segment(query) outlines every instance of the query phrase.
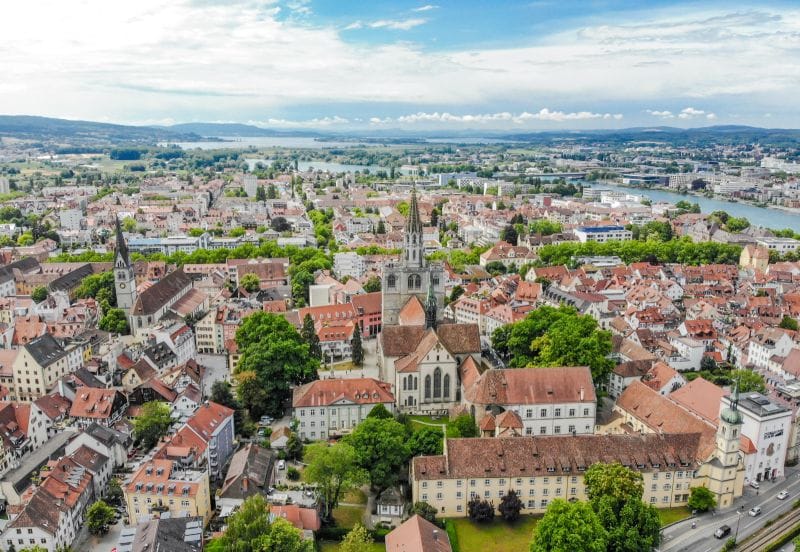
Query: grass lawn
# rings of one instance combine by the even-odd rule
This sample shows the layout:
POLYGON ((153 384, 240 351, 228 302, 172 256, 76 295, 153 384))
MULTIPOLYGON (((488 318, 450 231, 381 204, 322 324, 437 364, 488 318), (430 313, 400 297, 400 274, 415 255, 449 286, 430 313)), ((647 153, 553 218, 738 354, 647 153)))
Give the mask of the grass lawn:
MULTIPOLYGON (((338 552, 340 548, 340 543, 327 541, 325 541, 320 543, 320 552, 338 552)), ((384 543, 373 543, 369 549, 368 548, 369 552, 383 552, 386 550, 384 543)))
POLYGON ((367 505, 367 497, 363 490, 359 489, 353 489, 348 492, 339 502, 349 504, 360 504, 367 505))
POLYGON ((409 416, 412 424, 415 430, 434 425, 441 429, 441 425, 445 425, 447 428, 447 437, 455 437, 451 430, 449 417, 445 416, 437 419, 432 418, 429 416, 416 415, 418 416, 409 416))
POLYGON ((685 519, 691 516, 691 512, 689 508, 685 507, 678 507, 672 508, 657 509, 662 525, 663 526, 685 519))
POLYGON ((528 550, 534 528, 539 518, 528 516, 523 516, 517 522, 510 524, 497 517, 490 524, 477 524, 472 522, 467 518, 456 518, 452 520, 455 526, 461 552, 515 552, 528 550))
POLYGON ((362 521, 365 508, 352 506, 340 506, 333 510, 333 516, 338 526, 347 528, 351 528, 358 522, 362 521))

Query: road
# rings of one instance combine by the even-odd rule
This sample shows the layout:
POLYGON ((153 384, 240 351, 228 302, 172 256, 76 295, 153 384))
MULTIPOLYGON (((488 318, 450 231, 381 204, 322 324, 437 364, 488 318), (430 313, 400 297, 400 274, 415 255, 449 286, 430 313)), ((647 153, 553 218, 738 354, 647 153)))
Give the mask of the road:
MULTIPOLYGON (((786 477, 775 483, 762 482, 758 491, 747 486, 744 495, 735 502, 736 507, 719 512, 702 514, 695 518, 697 525, 696 529, 691 528, 692 519, 685 520, 664 530, 663 535, 663 545, 658 549, 662 552, 715 552, 720 550, 727 538, 721 540, 714 538, 713 533, 719 526, 728 525, 732 530, 730 537, 733 537, 739 520, 738 540, 742 540, 764 526, 766 522, 790 510, 794 501, 800 498, 800 467, 786 468, 786 477), (762 514, 755 517, 749 516, 747 511, 754 506, 761 506, 762 514), (784 489, 789 491, 789 496, 785 501, 777 500, 776 495, 784 489)), ((784 550, 792 549, 787 546, 784 550)))

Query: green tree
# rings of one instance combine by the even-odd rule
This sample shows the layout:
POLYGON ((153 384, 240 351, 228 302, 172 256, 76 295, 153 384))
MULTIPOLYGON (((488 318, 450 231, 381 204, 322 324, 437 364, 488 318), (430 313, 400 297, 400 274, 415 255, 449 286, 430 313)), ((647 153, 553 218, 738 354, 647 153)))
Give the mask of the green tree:
POLYGON ((269 506, 263 496, 259 494, 255 494, 244 501, 238 510, 227 519, 227 529, 221 538, 222 549, 228 552, 261 552, 264 537, 270 533, 269 506))
POLYGON ((542 219, 534 221, 529 224, 529 232, 534 235, 539 235, 546 236, 562 232, 562 227, 560 223, 550 221, 546 219, 542 219))
POLYGON ((385 234, 386 232, 385 224, 383 220, 382 219, 378 222, 376 230, 376 234, 385 234))
POLYGON ((17 239, 17 246, 24 247, 29 246, 34 244, 34 237, 30 232, 26 232, 19 235, 17 239))
POLYGON ((522 502, 515 490, 509 490, 501 499, 498 509, 501 515, 505 521, 512 522, 518 519, 523 506, 522 502))
POLYGON ((261 541, 258 548, 259 552, 314 552, 315 549, 313 541, 303 539, 301 531, 293 526, 290 522, 280 517, 275 519, 272 523, 268 534, 262 537, 261 541))
POLYGON ((468 517, 475 522, 487 522, 492 520, 495 515, 495 510, 493 504, 487 500, 483 500, 476 494, 468 503, 468 517))
POLYGON ((301 329, 300 334, 304 342, 308 344, 311 355, 318 359, 321 359, 322 355, 320 344, 320 340, 316 330, 315 324, 310 314, 306 314, 303 320, 303 324, 301 329))
POLYGON ((443 443, 444 435, 441 429, 430 427, 425 427, 413 432, 408 441, 409 451, 410 457, 442 455, 443 449, 443 443))
POLYGON ((690 496, 687 503, 689 507, 700 512, 704 512, 714 508, 716 505, 716 500, 714 494, 706 487, 699 486, 697 487, 692 487, 690 491, 690 496))
POLYGON ((108 302, 111 307, 116 307, 116 296, 114 276, 113 271, 107 271, 97 274, 93 274, 85 277, 75 291, 76 298, 87 298, 92 297, 96 299, 100 302, 104 299, 108 302))
POLYGON ((639 498, 631 498, 627 500, 620 501, 611 496, 605 496, 591 501, 591 505, 608 534, 607 552, 636 552, 644 550, 651 550, 660 544, 661 537, 661 526, 660 517, 656 508, 650 504, 646 504, 639 498))
POLYGON ((303 459, 304 449, 303 441, 299 437, 296 432, 292 431, 288 437, 285 449, 287 459, 299 461, 303 459))
POLYGON ((574 308, 543 306, 531 312, 525 319, 510 325, 510 329, 503 327, 497 329, 493 334, 493 346, 509 358, 511 367, 567 366, 590 366, 595 383, 604 381, 615 364, 608 358, 612 345, 610 332, 599 329, 595 320, 590 315, 579 315, 574 308))
POLYGON ((242 405, 250 411, 251 419, 257 419, 265 412, 275 417, 282 414, 285 402, 290 398, 292 386, 316 380, 319 361, 311 355, 308 345, 296 330, 284 317, 264 312, 257 312, 247 317, 238 329, 236 335, 236 340, 241 356, 235 371, 236 375, 252 371, 256 381, 251 381, 246 377, 246 389, 242 389, 242 378, 238 379, 240 385, 237 390, 242 405), (261 387, 259 392, 254 387, 261 387))
POLYGON ((381 279, 376 276, 372 276, 364 283, 363 288, 368 293, 381 291, 382 287, 381 279))
POLYGON ((137 226, 137 221, 132 217, 125 217, 121 222, 121 226, 123 231, 127 233, 135 233, 137 226))
POLYGON ((158 442, 160 438, 166 434, 172 422, 170 414, 170 408, 166 403, 158 401, 152 401, 143 404, 140 413, 134 420, 134 436, 137 442, 140 442, 145 449, 150 449, 158 442))
POLYGON ((780 328, 794 331, 798 331, 798 324, 797 320, 789 316, 784 315, 779 325, 780 328))
POLYGON ((452 302, 456 301, 457 299, 465 293, 465 289, 460 285, 455 285, 452 289, 449 297, 449 301, 452 302))
POLYGON ((109 308, 103 315, 100 320, 98 326, 101 330, 119 334, 129 334, 129 326, 127 317, 124 310, 115 308, 109 308))
POLYGON ((512 245, 516 246, 518 242, 518 235, 517 231, 513 225, 506 225, 500 234, 500 239, 512 245))
POLYGON ((240 280, 240 286, 248 292, 257 292, 260 288, 260 279, 256 274, 252 273, 248 273, 243 276, 240 280))
POLYGON ((709 355, 704 355, 701 359, 700 366, 700 370, 705 371, 712 372, 717 369, 717 364, 714 358, 709 355))
POLYGON ((259 185, 256 190, 256 200, 260 202, 266 201, 267 197, 266 192, 263 186, 259 185))
POLYGON ((546 512, 535 528, 529 552, 606 552, 607 548, 608 536, 597 515, 588 503, 582 502, 575 502, 571 503, 561 499, 556 499, 548 505, 546 512))
POLYGON ((275 185, 273 184, 269 184, 269 185, 266 192, 267 199, 277 199, 278 197, 277 189, 275 185))
POLYGON ((231 237, 240 237, 245 236, 246 232, 245 228, 241 227, 237 227, 232 229, 231 229, 228 234, 231 237))
POLYGON ((355 449, 344 441, 333 445, 325 443, 313 444, 307 447, 305 458, 307 465, 303 474, 305 481, 314 485, 319 499, 320 515, 322 520, 328 522, 332 520, 332 514, 344 494, 368 481, 369 474, 359 466, 355 449))
POLYGON ((751 392, 766 393, 767 390, 764 377, 758 373, 754 371, 746 369, 732 370, 729 377, 731 381, 738 381, 739 389, 740 393, 747 393, 751 392))
POLYGON ((394 419, 393 415, 382 403, 378 403, 373 407, 367 415, 367 418, 388 419, 394 419))
POLYGON ((359 466, 368 471, 372 487, 383 489, 393 485, 397 479, 401 467, 406 463, 409 458, 406 430, 403 425, 392 419, 366 418, 346 438, 348 443, 355 449, 359 466))
POLYGON ((435 523, 438 510, 426 502, 422 501, 420 502, 415 502, 412 506, 410 510, 410 515, 418 515, 423 518, 432 523, 435 523))
POLYGON ((91 534, 96 535, 101 534, 114 520, 115 510, 102 500, 98 500, 86 509, 85 521, 88 529, 91 534))
POLYGON ((364 359, 364 353, 361 336, 360 327, 356 322, 351 340, 351 354, 352 362, 357 366, 362 366, 364 359))
POLYGON ((32 300, 37 303, 44 301, 48 297, 49 293, 46 287, 42 286, 37 286, 33 291, 31 295, 32 300))
POLYGON ((589 467, 584 474, 584 483, 589 501, 605 496, 609 496, 619 501, 626 501, 632 498, 640 501, 643 494, 643 477, 640 473, 623 466, 619 463, 596 463, 589 467))
POLYGON ((455 419, 451 424, 451 427, 456 436, 464 438, 477 437, 479 433, 475 420, 470 414, 462 414, 455 419))
POLYGON ((106 497, 110 502, 114 503, 118 503, 122 500, 124 495, 122 487, 119 479, 115 477, 109 481, 106 497))
POLYGON ((347 534, 338 548, 339 552, 369 552, 372 550, 373 540, 369 532, 364 526, 359 523, 356 523, 352 530, 347 534))

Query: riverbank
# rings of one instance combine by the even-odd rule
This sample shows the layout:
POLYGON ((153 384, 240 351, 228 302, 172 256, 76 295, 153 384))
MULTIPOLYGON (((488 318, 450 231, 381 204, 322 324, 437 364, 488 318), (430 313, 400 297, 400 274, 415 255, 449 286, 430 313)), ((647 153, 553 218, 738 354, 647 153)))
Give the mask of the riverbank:
POLYGON ((649 187, 625 185, 615 182, 603 181, 583 182, 591 187, 615 190, 630 193, 636 192, 654 202, 664 202, 675 203, 682 200, 700 205, 701 211, 705 213, 721 210, 726 212, 735 217, 745 217, 754 225, 779 230, 788 228, 800 233, 800 209, 771 205, 766 207, 747 202, 713 198, 693 192, 680 193, 665 187, 649 187))

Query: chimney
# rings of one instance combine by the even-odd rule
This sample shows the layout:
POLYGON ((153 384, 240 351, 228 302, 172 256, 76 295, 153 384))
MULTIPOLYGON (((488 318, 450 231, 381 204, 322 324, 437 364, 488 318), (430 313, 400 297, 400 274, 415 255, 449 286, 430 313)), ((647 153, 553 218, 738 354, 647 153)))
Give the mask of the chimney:
POLYGON ((580 388, 580 400, 583 401, 584 399, 584 388, 582 385, 580 388))
POLYGON ((436 542, 438 542, 439 533, 438 529, 434 529, 432 535, 433 533, 433 540, 436 542))

